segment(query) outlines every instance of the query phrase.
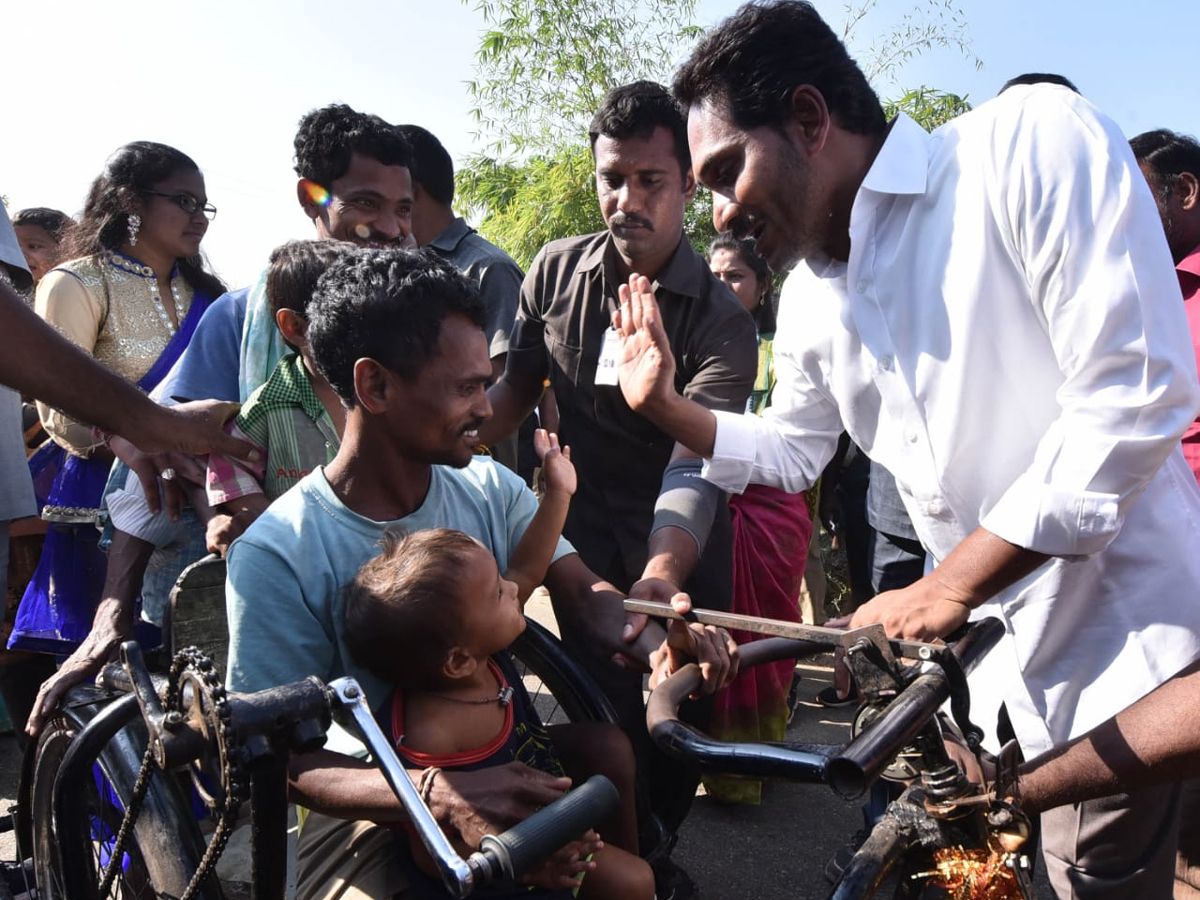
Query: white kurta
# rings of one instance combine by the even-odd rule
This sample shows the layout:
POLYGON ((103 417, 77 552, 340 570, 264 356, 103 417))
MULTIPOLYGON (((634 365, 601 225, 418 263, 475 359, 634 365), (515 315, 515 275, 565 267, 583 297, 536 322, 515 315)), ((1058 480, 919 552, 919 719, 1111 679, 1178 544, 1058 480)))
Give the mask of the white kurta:
POLYGON ((1196 369, 1177 282, 1154 201, 1119 129, 1081 97, 1062 87, 1017 87, 929 135, 903 115, 897 120, 854 201, 849 262, 814 260, 799 264, 784 287, 775 347, 778 384, 765 417, 719 415, 716 447, 704 475, 733 492, 753 481, 801 490, 817 479, 843 426, 863 450, 893 473, 919 537, 936 564, 979 525, 1015 544, 1058 557, 978 611, 1004 617, 1011 638, 991 656, 989 686, 1000 685, 1025 751, 1036 753, 1094 727, 1200 656, 1200 494, 1179 449, 1180 436, 1200 406, 1196 369))

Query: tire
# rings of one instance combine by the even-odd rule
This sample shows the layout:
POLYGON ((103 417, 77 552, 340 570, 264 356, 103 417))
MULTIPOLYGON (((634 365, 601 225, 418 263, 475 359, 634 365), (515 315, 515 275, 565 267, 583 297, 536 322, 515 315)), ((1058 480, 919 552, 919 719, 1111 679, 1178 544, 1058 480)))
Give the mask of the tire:
POLYGON ((617 716, 610 702, 587 672, 567 654, 560 640, 544 627, 531 619, 527 619, 527 627, 510 648, 513 660, 538 713, 545 725, 557 725, 572 722, 601 722, 618 724, 617 716))
MULTIPOLYGON (((97 900, 103 868, 136 781, 147 740, 145 727, 130 694, 122 707, 119 698, 89 685, 72 689, 60 713, 48 723, 38 742, 29 795, 33 824, 32 847, 40 900, 97 900), (80 755, 82 735, 119 720, 122 726, 90 761, 80 755), (72 777, 75 755, 84 766, 80 779, 72 777), (108 709, 106 721, 95 722, 108 709)), ((138 900, 182 896, 204 851, 204 841, 189 804, 173 777, 155 769, 144 801, 124 851, 123 870, 109 896, 138 900)), ((211 875, 194 895, 197 900, 218 900, 222 896, 215 877, 211 875)))

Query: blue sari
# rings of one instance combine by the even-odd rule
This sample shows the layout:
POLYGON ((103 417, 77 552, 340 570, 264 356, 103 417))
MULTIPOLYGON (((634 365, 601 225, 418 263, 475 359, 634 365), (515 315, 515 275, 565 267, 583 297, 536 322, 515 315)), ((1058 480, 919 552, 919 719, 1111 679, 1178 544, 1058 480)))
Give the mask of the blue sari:
MULTIPOLYGON (((79 645, 91 630, 94 613, 102 594, 106 571, 106 555, 100 548, 97 516, 111 464, 106 461, 72 455, 53 441, 47 441, 29 460, 40 513, 50 524, 39 564, 23 595, 8 648, 68 655, 79 645)), ((187 315, 157 360, 136 384, 147 394, 162 380, 182 354, 195 331, 197 323, 214 298, 195 291, 187 315)))

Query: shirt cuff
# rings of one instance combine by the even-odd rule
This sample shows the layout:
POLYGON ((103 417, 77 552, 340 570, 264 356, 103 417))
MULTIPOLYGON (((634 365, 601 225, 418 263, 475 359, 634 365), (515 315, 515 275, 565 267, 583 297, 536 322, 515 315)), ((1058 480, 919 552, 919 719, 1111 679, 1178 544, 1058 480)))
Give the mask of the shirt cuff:
POLYGON ((757 446, 755 417, 747 416, 743 414, 717 410, 712 412, 716 420, 716 428, 713 456, 705 461, 700 475, 729 493, 742 493, 748 484, 754 467, 757 446))
POLYGON ((1035 482, 1022 476, 981 520, 981 526, 1014 545, 1052 556, 1070 559, 1091 556, 1105 549, 1119 532, 1122 520, 1119 509, 1119 495, 1089 491, 1070 491, 1035 482))

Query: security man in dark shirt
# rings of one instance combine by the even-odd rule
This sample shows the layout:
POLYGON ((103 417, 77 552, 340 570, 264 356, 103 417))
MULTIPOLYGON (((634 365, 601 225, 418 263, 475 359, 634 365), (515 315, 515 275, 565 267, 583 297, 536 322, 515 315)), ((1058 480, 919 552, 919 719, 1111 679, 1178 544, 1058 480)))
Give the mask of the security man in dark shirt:
MULTIPOLYGON (((552 242, 540 251, 525 280, 504 376, 489 392, 495 415, 480 430, 484 443, 511 431, 538 401, 547 383, 558 399, 560 440, 570 447, 580 480, 564 533, 590 568, 636 598, 666 601, 682 588, 698 607, 729 609, 731 589, 731 530, 725 496, 699 477, 700 460, 627 406, 617 385, 612 313, 619 308, 618 288, 636 273, 652 281, 676 358, 678 390, 711 408, 741 412, 746 406, 757 364, 754 323, 724 284, 714 277, 683 234, 684 212, 695 191, 684 117, 664 86, 638 81, 610 92, 589 128, 599 202, 608 231, 552 242)), ((639 762, 653 758, 646 741, 640 677, 620 670, 582 645, 574 646, 610 694, 639 751, 639 762)), ((652 763, 646 773, 654 809, 668 829, 674 831, 686 813, 696 782, 676 763, 659 768, 652 763)), ((569 645, 585 609, 566 609, 556 601, 555 611, 569 645)), ((625 632, 632 640, 643 624, 642 617, 631 617, 625 632)))

